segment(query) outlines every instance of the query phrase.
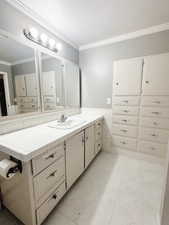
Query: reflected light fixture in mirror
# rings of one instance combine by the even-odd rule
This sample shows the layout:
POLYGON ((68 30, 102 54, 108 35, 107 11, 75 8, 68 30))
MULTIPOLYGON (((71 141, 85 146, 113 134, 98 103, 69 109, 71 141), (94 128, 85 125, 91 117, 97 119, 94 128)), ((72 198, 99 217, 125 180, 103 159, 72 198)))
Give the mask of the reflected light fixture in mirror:
POLYGON ((57 52, 62 50, 62 44, 58 42, 58 43, 53 39, 48 37, 45 33, 39 34, 38 30, 36 28, 32 27, 29 29, 24 29, 23 32, 25 37, 35 43, 42 46, 55 52, 56 54, 57 52))

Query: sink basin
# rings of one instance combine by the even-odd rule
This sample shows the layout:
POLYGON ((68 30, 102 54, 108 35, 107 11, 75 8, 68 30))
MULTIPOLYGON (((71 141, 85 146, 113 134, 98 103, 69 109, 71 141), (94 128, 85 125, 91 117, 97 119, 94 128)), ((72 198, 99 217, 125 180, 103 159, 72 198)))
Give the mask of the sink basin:
POLYGON ((63 130, 67 129, 71 129, 82 124, 86 122, 85 120, 79 119, 68 119, 64 122, 60 122, 58 121, 53 124, 49 125, 49 127, 59 129, 63 129, 63 130))

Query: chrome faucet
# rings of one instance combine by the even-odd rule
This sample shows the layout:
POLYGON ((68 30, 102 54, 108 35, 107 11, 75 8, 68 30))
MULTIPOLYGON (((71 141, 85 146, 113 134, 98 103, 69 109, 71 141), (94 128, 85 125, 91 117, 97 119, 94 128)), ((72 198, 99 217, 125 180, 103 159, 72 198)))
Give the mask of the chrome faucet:
POLYGON ((59 122, 63 122, 62 123, 66 121, 67 119, 67 118, 63 113, 60 118, 59 122))

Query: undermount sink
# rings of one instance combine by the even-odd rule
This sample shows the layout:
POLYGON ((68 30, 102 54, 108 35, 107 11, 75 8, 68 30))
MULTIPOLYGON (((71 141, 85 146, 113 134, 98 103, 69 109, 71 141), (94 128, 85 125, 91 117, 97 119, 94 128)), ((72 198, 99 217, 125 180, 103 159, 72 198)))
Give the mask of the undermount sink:
POLYGON ((59 129, 64 129, 62 130, 67 129, 71 129, 82 124, 86 122, 85 120, 79 119, 68 119, 64 122, 57 121, 56 123, 49 125, 49 127, 59 129))

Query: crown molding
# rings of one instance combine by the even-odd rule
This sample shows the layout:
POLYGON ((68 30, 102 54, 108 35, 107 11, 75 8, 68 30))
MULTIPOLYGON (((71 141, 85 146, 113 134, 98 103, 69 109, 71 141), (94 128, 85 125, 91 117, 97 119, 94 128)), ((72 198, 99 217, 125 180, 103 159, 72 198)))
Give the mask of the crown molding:
POLYGON ((139 30, 134 32, 128 33, 114 37, 100 41, 85 45, 80 46, 79 50, 81 51, 93 48, 100 47, 102 46, 111 44, 124 41, 126 40, 133 39, 144 36, 160 32, 164 31, 169 30, 169 22, 167 23, 162 24, 155 26, 154 26, 144 29, 139 30))
POLYGON ((7 66, 11 66, 12 64, 6 61, 0 61, 0 64, 7 65, 7 66))
POLYGON ((31 9, 27 6, 20 0, 6 0, 9 4, 13 6, 24 14, 28 16, 35 21, 44 28, 53 34, 57 37, 62 40, 76 49, 79 49, 79 47, 74 43, 70 40, 57 32, 57 30, 49 23, 37 13, 33 10, 31 9))

